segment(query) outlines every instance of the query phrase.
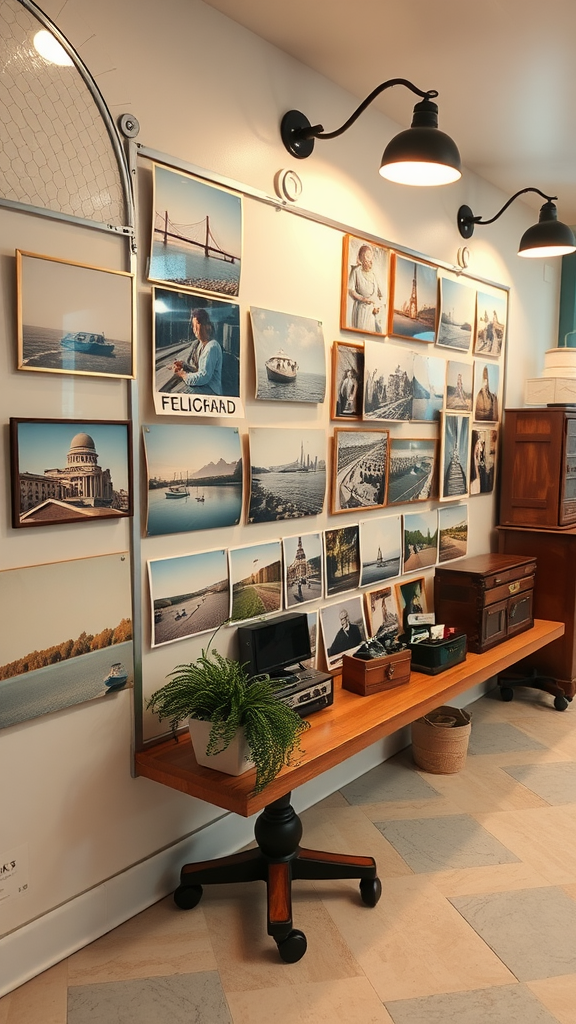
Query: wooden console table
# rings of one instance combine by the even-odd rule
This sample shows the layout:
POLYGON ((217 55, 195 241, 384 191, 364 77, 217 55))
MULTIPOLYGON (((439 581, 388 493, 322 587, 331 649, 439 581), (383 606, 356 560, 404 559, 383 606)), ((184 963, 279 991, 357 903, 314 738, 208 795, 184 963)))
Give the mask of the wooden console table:
POLYGON ((203 884, 220 882, 266 880, 268 897, 268 932, 276 940, 281 959, 294 963, 306 953, 306 937, 292 927, 291 882, 293 878, 359 878, 362 902, 373 907, 379 900, 381 888, 373 858, 319 852, 299 847, 303 826, 290 803, 290 791, 476 685, 483 682, 563 635, 565 623, 536 619, 533 628, 511 638, 484 654, 468 654, 466 661, 434 677, 413 671, 408 683, 364 698, 342 688, 337 680, 333 706, 311 716, 311 727, 302 738, 304 753, 297 765, 284 769, 260 796, 251 795, 255 774, 254 770, 236 778, 198 765, 187 733, 136 753, 136 768, 139 775, 247 817, 262 809, 254 827, 258 848, 216 860, 185 865, 174 897, 177 905, 185 909, 195 906, 201 898, 203 884))

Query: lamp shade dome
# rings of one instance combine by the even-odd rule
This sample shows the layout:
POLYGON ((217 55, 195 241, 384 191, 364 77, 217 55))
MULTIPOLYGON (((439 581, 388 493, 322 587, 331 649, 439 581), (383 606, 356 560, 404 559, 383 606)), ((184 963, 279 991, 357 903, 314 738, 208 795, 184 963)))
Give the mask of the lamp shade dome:
POLYGON ((570 227, 557 219, 557 208, 553 202, 549 201, 541 207, 538 223, 532 226, 525 231, 520 241, 518 255, 527 258, 539 258, 568 255, 576 250, 576 239, 574 233, 570 227))

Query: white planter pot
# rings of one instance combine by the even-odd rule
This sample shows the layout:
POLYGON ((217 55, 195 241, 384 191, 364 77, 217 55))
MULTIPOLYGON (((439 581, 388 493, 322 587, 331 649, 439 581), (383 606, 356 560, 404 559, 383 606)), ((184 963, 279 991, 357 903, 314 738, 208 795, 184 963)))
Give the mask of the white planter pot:
POLYGON ((239 729, 235 737, 224 751, 213 755, 207 755, 206 750, 212 723, 190 718, 189 723, 189 729, 196 759, 199 765, 217 770, 235 776, 242 774, 255 766, 249 755, 249 750, 245 735, 244 729, 239 729))

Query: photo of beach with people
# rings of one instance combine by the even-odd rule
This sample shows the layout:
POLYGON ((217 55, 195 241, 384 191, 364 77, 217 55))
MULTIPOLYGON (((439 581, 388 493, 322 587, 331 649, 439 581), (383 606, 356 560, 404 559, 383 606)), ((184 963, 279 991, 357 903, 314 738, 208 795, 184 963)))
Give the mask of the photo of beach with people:
POLYGON ((227 550, 220 549, 211 551, 148 561, 148 568, 151 602, 152 646, 155 647, 218 628, 229 616, 229 584, 227 550))

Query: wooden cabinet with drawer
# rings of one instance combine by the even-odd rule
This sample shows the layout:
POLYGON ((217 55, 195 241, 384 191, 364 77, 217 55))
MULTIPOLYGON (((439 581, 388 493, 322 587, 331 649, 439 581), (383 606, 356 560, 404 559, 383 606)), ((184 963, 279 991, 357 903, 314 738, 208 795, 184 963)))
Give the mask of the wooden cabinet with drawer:
POLYGON ((435 575, 434 598, 436 622, 455 627, 468 635, 468 651, 483 653, 508 638, 533 626, 533 593, 536 558, 495 554, 488 554, 462 559, 450 568, 437 567, 435 575))

